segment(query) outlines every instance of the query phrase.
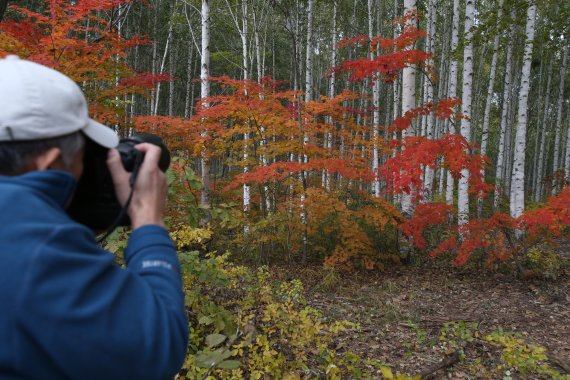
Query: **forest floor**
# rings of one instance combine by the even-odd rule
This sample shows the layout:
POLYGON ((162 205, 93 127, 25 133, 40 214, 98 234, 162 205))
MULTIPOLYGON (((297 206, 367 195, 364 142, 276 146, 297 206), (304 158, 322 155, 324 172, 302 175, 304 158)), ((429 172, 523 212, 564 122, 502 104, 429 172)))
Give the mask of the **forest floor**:
MULTIPOLYGON (((410 375, 416 375, 445 360, 457 347, 444 346, 439 338, 446 323, 452 321, 463 321, 476 328, 480 336, 501 329, 518 333, 527 343, 545 347, 551 360, 552 367, 564 374, 570 362, 570 266, 566 265, 556 279, 518 279, 511 274, 462 270, 434 265, 427 268, 423 265, 394 267, 384 273, 353 273, 341 275, 316 268, 296 268, 294 274, 304 282, 309 305, 319 310, 328 318, 359 323, 360 330, 340 336, 336 349, 356 352, 362 356, 385 362, 395 370, 410 375)), ((501 353, 480 340, 464 347, 465 356, 463 360, 434 373, 431 378, 442 379, 509 378, 508 368, 501 369, 508 377, 487 371, 484 367, 496 367, 501 353)), ((512 378, 535 378, 514 373, 512 378)), ((563 259, 567 261, 570 257, 566 252, 563 259)), ((278 270, 278 275, 291 276, 278 270)))

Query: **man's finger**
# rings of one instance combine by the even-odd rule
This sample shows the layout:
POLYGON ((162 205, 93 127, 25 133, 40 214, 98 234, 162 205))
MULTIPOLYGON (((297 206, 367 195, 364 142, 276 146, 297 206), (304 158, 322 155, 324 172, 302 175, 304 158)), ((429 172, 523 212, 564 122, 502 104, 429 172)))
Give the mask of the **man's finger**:
POLYGON ((157 168, 158 166, 161 154, 161 148, 153 144, 147 143, 136 144, 135 147, 136 149, 146 154, 143 162, 142 167, 147 170, 157 168))

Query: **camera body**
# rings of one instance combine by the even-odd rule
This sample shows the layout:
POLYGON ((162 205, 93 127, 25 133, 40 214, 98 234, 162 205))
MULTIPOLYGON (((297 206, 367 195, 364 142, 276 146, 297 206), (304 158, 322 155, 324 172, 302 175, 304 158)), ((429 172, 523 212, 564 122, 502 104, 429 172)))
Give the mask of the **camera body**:
MULTIPOLYGON (((73 198, 67 210, 68 215, 76 221, 96 231, 106 230, 114 223, 121 213, 122 208, 117 199, 111 175, 106 164, 108 149, 86 139, 83 175, 79 181, 73 198)), ((170 164, 170 152, 158 136, 150 134, 136 134, 130 137, 121 140, 117 147, 123 166, 128 172, 136 173, 144 158, 144 153, 134 148, 138 143, 150 143, 161 147, 161 154, 158 165, 162 171, 166 171, 170 164)), ((119 226, 130 226, 130 220, 126 212, 124 216, 118 223, 119 226)))

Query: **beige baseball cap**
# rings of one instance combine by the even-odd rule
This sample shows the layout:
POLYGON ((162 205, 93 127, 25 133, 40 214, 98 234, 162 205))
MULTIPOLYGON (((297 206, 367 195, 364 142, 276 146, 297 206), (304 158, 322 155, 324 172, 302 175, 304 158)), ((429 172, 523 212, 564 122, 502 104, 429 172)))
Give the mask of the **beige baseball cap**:
POLYGON ((0 60, 0 141, 19 141, 38 140, 66 135, 80 130, 89 138, 100 145, 107 148, 113 148, 117 146, 119 141, 117 134, 110 128, 89 118, 86 99, 78 85, 68 77, 48 67, 12 55, 0 60))

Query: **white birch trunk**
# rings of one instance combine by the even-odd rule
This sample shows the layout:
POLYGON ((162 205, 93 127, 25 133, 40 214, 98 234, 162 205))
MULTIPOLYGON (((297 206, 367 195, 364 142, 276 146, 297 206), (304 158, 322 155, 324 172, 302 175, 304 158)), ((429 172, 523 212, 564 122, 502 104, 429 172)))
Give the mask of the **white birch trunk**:
MULTIPOLYGON (((463 116, 461 119, 461 134, 469 144, 471 140, 472 95, 473 75, 473 47, 472 38, 473 34, 472 30, 474 22, 473 20, 475 11, 474 0, 466 0, 465 13, 465 35, 466 43, 463 56, 463 73, 462 96, 462 112, 463 116)), ((460 227, 468 223, 469 219, 469 180, 470 174, 469 169, 465 168, 461 170, 461 177, 458 184, 458 224, 460 227)), ((469 152, 464 153, 469 154, 469 152)))
MULTIPOLYGON (((373 86, 373 132, 372 136, 373 140, 373 150, 372 169, 375 174, 373 185, 373 193, 376 198, 380 197, 380 182, 377 173, 379 165, 379 135, 380 113, 380 84, 378 80, 373 80, 372 88, 373 86)), ((373 0, 368 0, 368 32, 370 41, 374 38, 373 26, 373 0)), ((375 53, 370 49, 369 56, 371 61, 375 59, 375 53)))
MULTIPOLYGON (((333 21, 331 35, 332 33, 331 50, 331 67, 335 67, 337 58, 337 29, 336 25, 337 13, 337 4, 338 0, 333 0, 333 21)), ((335 71, 332 71, 329 81, 328 97, 332 99, 335 95, 336 75, 335 71)), ((326 168, 323 172, 323 185, 327 191, 331 191, 331 176, 326 168)), ((325 148, 330 151, 332 150, 333 140, 333 134, 331 130, 326 132, 325 141, 325 148)), ((329 128, 333 128, 333 120, 330 116, 328 122, 329 128)))
MULTIPOLYGON (((307 19, 307 36, 306 59, 305 93, 305 102, 310 102, 313 98, 313 45, 313 22, 314 0, 308 0, 307 19)), ((303 191, 301 195, 301 220, 303 227, 303 233, 302 237, 303 245, 303 256, 302 261, 304 265, 307 259, 308 241, 308 217, 305 205, 306 195, 306 183, 307 181, 305 172, 301 172, 301 178, 303 185, 303 191)), ((303 139, 303 144, 306 145, 310 141, 308 136, 305 132, 303 139)), ((302 129, 302 121, 300 117, 301 108, 299 103, 299 121, 302 129)), ((308 162, 308 157, 305 153, 302 158, 305 163, 308 162)))
POLYGON ((259 30, 260 26, 259 21, 257 16, 257 12, 254 7, 253 13, 254 31, 254 39, 256 55, 257 78, 257 82, 261 84, 261 79, 263 75, 263 65, 261 57, 261 48, 259 34, 259 30))
POLYGON ((313 18, 314 6, 315 0, 308 0, 307 21, 307 38, 306 61, 305 91, 305 102, 310 102, 313 98, 313 53, 314 49, 313 44, 313 18))
MULTIPOLYGON (((415 85, 416 80, 415 65, 410 65, 404 68, 402 76, 402 116, 409 110, 415 107, 416 90, 415 85)), ((411 217, 412 211, 411 194, 405 193, 402 196, 402 203, 401 207, 404 214, 411 217)), ((404 0, 405 13, 416 9, 416 0, 404 0)), ((406 130, 402 131, 402 139, 414 135, 413 126, 409 126, 406 130)), ((407 23, 411 23, 412 21, 408 19, 407 23)))
POLYGON ((168 113, 170 117, 174 116, 174 108, 175 86, 175 58, 175 54, 178 50, 175 47, 174 43, 175 41, 172 28, 174 23, 173 19, 176 12, 176 0, 172 0, 172 14, 169 27, 169 33, 171 36, 171 46, 169 54, 169 73, 170 77, 169 82, 168 113))
MULTIPOLYGON (((504 159, 505 143, 508 117, 508 113, 510 101, 510 92, 512 76, 512 56, 513 44, 509 42, 507 49, 507 53, 505 67, 502 108, 500 133, 496 167, 495 182, 495 186, 493 206, 494 210, 497 210, 499 206, 499 202, 503 189, 503 177, 504 159)), ((514 26, 510 26, 509 41, 512 41, 514 37, 514 26)), ((514 14, 511 11, 511 16, 514 14)))
MULTIPOLYGON (((458 62, 455 58, 455 51, 457 48, 459 40, 459 28, 460 8, 460 4, 459 0, 453 0, 453 16, 451 50, 451 57, 449 87, 448 97, 453 98, 457 96, 457 82, 458 62)), ((454 178, 449 170, 447 174, 446 199, 446 204, 453 204, 454 192, 454 178)), ((457 133, 456 128, 449 123, 448 124, 448 132, 457 133)), ((453 121, 456 121, 455 117, 453 121)))
MULTIPOLYGON (((248 0, 242 0, 242 16, 240 33, 242 42, 242 54, 243 76, 244 83, 249 79, 248 52, 248 39, 247 41, 248 33, 248 0)), ((247 184, 243 184, 243 210, 246 214, 250 211, 251 191, 250 186, 247 184)), ((249 130, 244 131, 243 150, 243 160, 245 164, 243 168, 243 173, 248 173, 249 169, 247 164, 248 158, 249 130)), ((244 225, 244 233, 249 233, 249 225, 244 225)))
MULTIPOLYGON (((490 70, 488 90, 487 94, 482 128, 481 145, 481 151, 480 149, 481 156, 485 156, 487 154, 488 140, 489 125, 491 109, 494 91, 494 86, 496 74, 496 69, 498 57, 498 53, 500 38, 500 34, 497 30, 493 44, 493 53, 490 70)), ((477 214, 481 218, 483 206, 483 195, 480 193, 478 197, 477 214)), ((502 11, 504 0, 500 0, 497 19, 499 23, 502 18, 502 11)), ((483 167, 481 174, 483 181, 485 178, 485 168, 483 167)))
MULTIPOLYGON (((559 87, 559 93, 557 105, 557 115, 555 127, 554 153, 553 156, 553 173, 555 173, 562 168, 561 165, 563 161, 560 155, 560 151, 562 128, 562 110, 563 106, 565 77, 568 58, 568 45, 566 45, 564 49, 561 67, 560 66, 559 87)), ((553 182, 552 193, 555 194, 559 188, 559 184, 553 182)))
MULTIPOLYGON (((201 99, 204 99, 210 96, 209 68, 210 64, 210 13, 209 0, 202 0, 201 15, 202 36, 201 47, 201 72, 200 76, 201 82, 201 99)), ((204 150, 201 155, 201 177, 202 181, 201 204, 203 208, 209 208, 210 198, 210 163, 206 151, 204 150)), ((203 101, 202 106, 206 107, 210 105, 207 102, 203 101)), ((203 132, 202 136, 207 138, 207 132, 203 132)))
POLYGON ((524 174, 526 143, 526 138, 528 102, 528 98, 530 83, 530 76, 532 57, 535 28, 536 8, 536 4, 531 4, 527 11, 526 29, 525 32, 526 36, 521 81, 518 110, 518 124, 515 141, 515 149, 511 185, 510 213, 513 218, 519 217, 524 212, 524 174))
MULTIPOLYGON (((429 0, 428 5, 428 18, 427 16, 428 23, 427 52, 434 54, 435 49, 435 45, 436 25, 435 21, 436 15, 436 4, 435 0, 429 0)), ((425 200, 430 200, 432 196, 432 191, 434 176, 434 170, 430 165, 425 168, 424 184, 423 182, 425 200)), ((425 121, 426 137, 429 139, 434 139, 434 134, 435 122, 433 114, 424 115, 425 121)), ((432 102, 434 95, 434 88, 430 77, 425 77, 424 81, 426 94, 425 99, 427 103, 432 102)), ((433 58, 430 58, 426 63, 430 66, 435 66, 433 58)))

